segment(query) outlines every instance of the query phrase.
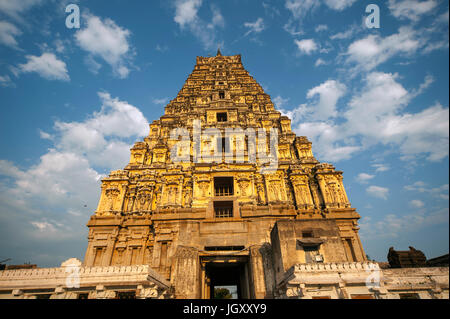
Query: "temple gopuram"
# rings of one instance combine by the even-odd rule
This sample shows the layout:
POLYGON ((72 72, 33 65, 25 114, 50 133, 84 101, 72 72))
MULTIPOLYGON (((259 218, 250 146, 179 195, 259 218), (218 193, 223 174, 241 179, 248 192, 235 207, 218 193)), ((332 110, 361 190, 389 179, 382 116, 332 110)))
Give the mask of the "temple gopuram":
POLYGON ((319 162, 313 155, 311 142, 305 136, 298 136, 292 131, 290 119, 275 109, 270 97, 244 67, 240 55, 223 56, 219 50, 214 57, 197 57, 194 69, 175 98, 165 107, 164 115, 150 124, 148 136, 131 147, 130 161, 123 169, 114 171, 103 179, 98 207, 88 222, 89 234, 84 262, 72 258, 58 267, 42 273, 37 270, 19 285, 14 285, 12 279, 26 277, 25 270, 20 273, 0 272, 0 293, 15 298, 32 298, 40 296, 29 289, 46 287, 48 298, 215 298, 219 289, 229 289, 236 298, 251 299, 276 298, 339 299, 448 298, 448 267, 381 269, 376 262, 368 261, 358 234, 358 220, 360 216, 350 202, 343 183, 343 173, 330 164, 319 162), (67 285, 67 273, 76 274, 72 286, 67 285))

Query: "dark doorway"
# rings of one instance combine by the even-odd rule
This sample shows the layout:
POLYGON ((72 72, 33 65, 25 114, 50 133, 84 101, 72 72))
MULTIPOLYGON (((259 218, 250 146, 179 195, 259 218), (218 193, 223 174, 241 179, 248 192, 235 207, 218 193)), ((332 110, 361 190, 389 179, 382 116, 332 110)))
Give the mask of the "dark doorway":
POLYGON ((208 294, 211 299, 245 299, 249 298, 249 286, 247 264, 246 262, 208 262, 205 266, 205 273, 206 281, 208 284, 205 288, 210 290, 208 294))

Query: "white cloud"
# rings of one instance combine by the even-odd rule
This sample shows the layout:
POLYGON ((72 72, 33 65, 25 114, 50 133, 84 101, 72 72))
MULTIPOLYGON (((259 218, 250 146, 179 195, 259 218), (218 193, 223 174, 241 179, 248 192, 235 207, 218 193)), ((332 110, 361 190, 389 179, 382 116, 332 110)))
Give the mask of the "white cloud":
MULTIPOLYGON (((285 0, 285 8, 290 11, 292 15, 284 26, 285 31, 286 31, 292 35, 298 35, 303 34, 302 27, 303 22, 305 18, 309 13, 314 11, 320 7, 323 1, 313 0, 285 0)), ((351 6, 357 0, 324 0, 323 3, 329 8, 333 10, 340 11, 351 6)))
POLYGON ((44 53, 40 56, 26 55, 27 63, 18 65, 16 69, 16 75, 22 73, 27 73, 34 72, 38 73, 42 77, 51 80, 56 80, 69 81, 70 79, 69 75, 67 70, 66 63, 60 60, 52 53, 44 53))
POLYGON ((95 60, 92 55, 88 54, 84 59, 84 62, 90 72, 94 74, 98 74, 99 70, 101 69, 102 65, 96 61, 95 60))
POLYGON ((25 169, 21 168, 9 161, 0 160, 0 205, 3 209, 2 222, 6 220, 10 223, 21 220, 21 227, 17 227, 18 239, 36 239, 38 244, 43 240, 58 240, 70 238, 73 242, 85 237, 85 223, 96 207, 100 193, 100 180, 103 176, 100 171, 109 171, 123 168, 129 160, 129 151, 132 144, 137 138, 148 134, 148 122, 137 108, 106 93, 99 93, 102 103, 100 111, 92 113, 84 122, 55 122, 54 133, 50 134, 41 131, 41 137, 49 139, 53 144, 49 151, 43 155, 35 165, 25 169))
POLYGON ((290 117, 292 121, 293 129, 298 135, 307 136, 313 143, 314 151, 320 156, 329 161, 337 161, 350 158, 352 154, 360 150, 360 147, 355 145, 343 145, 341 141, 345 138, 342 128, 331 120, 338 115, 337 110, 337 102, 346 93, 346 86, 335 80, 327 80, 327 81, 311 89, 307 93, 307 98, 313 101, 307 104, 303 104, 292 110, 281 110, 282 113, 290 117))
POLYGON ((294 41, 298 48, 301 53, 309 55, 314 52, 318 50, 318 46, 314 40, 312 39, 304 39, 302 40, 294 40, 294 41))
MULTIPOLYGON (((414 96, 415 97, 420 90, 410 93, 400 84, 396 80, 397 76, 393 74, 374 72, 366 76, 366 85, 361 94, 353 97, 349 104, 350 108, 343 114, 348 121, 344 125, 348 135, 361 135, 366 146, 378 143, 398 145, 402 156, 414 156, 421 153, 428 153, 428 159, 432 161, 440 160, 448 155, 448 108, 444 108, 440 105, 435 105, 415 114, 401 112, 414 96)), ((426 78, 425 83, 429 82, 426 78)))
POLYGON ((449 42, 447 37, 447 40, 438 41, 431 43, 427 44, 423 51, 424 54, 427 54, 436 50, 444 49, 448 49, 449 47, 449 42))
POLYGON ((292 115, 294 124, 304 119, 315 120, 325 120, 337 116, 337 101, 345 94, 347 89, 345 85, 335 80, 327 80, 327 81, 309 90, 306 97, 313 100, 311 103, 302 105, 294 111, 292 115))
POLYGON ((356 179, 359 183, 364 184, 369 183, 367 182, 375 177, 375 175, 373 175, 365 173, 360 173, 356 178, 356 179))
POLYGON ((370 195, 374 197, 380 198, 386 200, 388 196, 389 190, 389 188, 382 187, 373 185, 370 185, 366 190, 366 192, 370 195))
POLYGON ((263 1, 262 4, 263 7, 266 14, 273 18, 276 16, 280 16, 281 14, 279 10, 276 7, 269 4, 263 1))
POLYGON ((409 56, 417 52, 422 47, 425 45, 427 39, 419 37, 421 33, 409 27, 400 27, 399 32, 383 38, 378 35, 372 34, 362 39, 355 41, 349 45, 346 55, 347 55, 347 63, 353 63, 357 65, 358 69, 369 71, 393 57, 399 54, 409 56))
POLYGON ((217 29, 225 27, 225 21, 219 9, 212 5, 211 7, 212 15, 211 22, 206 22, 198 16, 198 12, 202 4, 203 0, 175 0, 175 15, 174 20, 182 30, 187 29, 196 37, 201 41, 205 49, 210 49, 219 45, 218 41, 216 40, 217 34, 217 29))
POLYGON ((16 26, 6 21, 0 21, 0 43, 3 44, 12 48, 19 49, 16 37, 21 35, 22 33, 16 26))
POLYGON ((11 197, 7 204, 14 207, 19 211, 24 211, 34 215, 45 214, 45 207, 49 208, 55 206, 59 206, 64 207, 65 202, 69 208, 72 205, 79 205, 83 202, 87 201, 93 203, 93 199, 98 197, 89 192, 94 192, 97 187, 100 176, 97 172, 90 167, 88 161, 84 158, 73 153, 65 152, 59 152, 53 149, 41 157, 39 163, 27 170, 22 170, 10 163, 4 161, 0 161, 0 173, 4 176, 9 176, 14 178, 14 185, 10 185, 4 194, 5 198, 0 198, 1 201, 6 203, 7 197, 11 197))
POLYGON ((159 105, 164 105, 168 103, 169 102, 169 98, 165 97, 166 98, 156 98, 152 100, 153 103, 159 105))
POLYGON ((441 14, 437 19, 437 23, 442 23, 446 25, 450 24, 449 23, 449 10, 447 7, 447 11, 441 14))
POLYGON ((321 24, 317 26, 316 25, 315 32, 320 32, 328 30, 328 26, 323 24, 321 24))
POLYGON ((2 76, 0 74, 0 86, 3 87, 13 87, 14 85, 14 84, 9 76, 10 75, 6 75, 2 76))
POLYGON ((41 232, 48 231, 53 232, 55 231, 55 227, 51 224, 47 222, 42 222, 35 221, 31 222, 32 225, 39 229, 39 231, 43 231, 41 232))
POLYGON ((275 105, 278 108, 276 109, 282 110, 282 109, 286 104, 289 100, 288 98, 285 99, 278 95, 274 98, 272 100, 275 105))
POLYGON ((404 155, 405 159, 414 158, 417 153, 428 153, 427 159, 431 161, 439 161, 448 156, 449 142, 449 109, 443 107, 439 104, 436 105, 426 109, 419 113, 415 114, 403 114, 405 115, 390 118, 386 130, 389 142, 394 142, 402 140, 400 147, 400 151, 404 155))
MULTIPOLYGON (((439 104, 426 108, 417 113, 409 113, 404 110, 412 99, 423 92, 432 82, 432 78, 426 77, 423 83, 417 89, 413 89, 408 92, 397 80, 399 75, 387 73, 373 72, 366 75, 362 89, 354 94, 342 111, 338 111, 337 104, 339 100, 346 92, 345 85, 333 80, 329 80, 309 91, 307 95, 308 100, 318 95, 319 99, 307 104, 303 104, 292 110, 283 110, 283 113, 291 117, 294 131, 298 134, 308 136, 313 143, 313 148, 319 157, 335 161, 349 158, 356 152, 380 144, 393 147, 398 151, 402 159, 406 160, 425 155, 429 161, 438 161, 448 156, 449 134, 449 109, 439 104)), ((381 171, 387 167, 375 167, 381 171)))
POLYGON ((425 188, 426 185, 427 184, 422 181, 418 181, 410 185, 405 186, 406 191, 407 190, 414 191, 423 192, 427 191, 427 188, 425 188))
POLYGON ((39 132, 41 139, 45 139, 52 140, 52 136, 46 132, 45 132, 41 130, 39 130, 39 132))
POLYGON ((225 20, 220 11, 216 6, 212 6, 211 9, 213 15, 211 23, 208 24, 209 29, 213 29, 217 26, 222 28, 225 27, 225 20))
POLYGON ((320 6, 320 2, 316 0, 286 0, 285 5, 286 9, 290 11, 292 15, 284 26, 284 30, 293 35, 299 35, 304 33, 301 29, 303 21, 305 17, 309 12, 314 10, 320 6))
POLYGON ((106 62, 112 67, 114 73, 120 78, 126 78, 130 71, 128 64, 132 54, 129 42, 130 31, 119 26, 112 20, 107 18, 103 20, 97 16, 91 15, 85 15, 83 20, 87 23, 86 27, 79 30, 75 33, 75 37, 77 45, 94 56, 102 58, 106 62))
POLYGON ((356 1, 357 0, 325 0, 325 4, 330 8, 334 10, 341 11, 353 5, 356 1))
POLYGON ((316 60, 315 65, 317 67, 321 65, 325 65, 328 63, 324 61, 324 60, 320 58, 316 60))
POLYGON ((380 133, 388 129, 382 126, 387 124, 379 121, 393 114, 408 104, 410 97, 407 90, 395 80, 399 77, 395 74, 376 72, 372 72, 367 75, 365 80, 366 84, 361 91, 360 95, 355 95, 349 103, 350 108, 344 113, 349 122, 347 126, 351 133, 358 133, 370 138, 372 134, 376 137, 380 137, 380 133))
POLYGON ((179 24, 181 28, 184 28, 185 26, 195 22, 198 18, 197 13, 202 4, 202 0, 177 0, 175 4, 176 10, 175 14, 174 21, 179 24))
POLYGON ((248 22, 244 23, 244 27, 248 28, 249 29, 245 34, 244 36, 246 36, 250 34, 251 33, 258 33, 262 32, 265 28, 264 22, 262 18, 258 18, 255 22, 252 23, 248 22))
POLYGON ((425 206, 424 202, 420 200, 411 200, 410 203, 411 206, 417 208, 421 208, 425 206))
POLYGON ((102 101, 102 109, 98 112, 94 112, 92 116, 87 119, 83 122, 64 122, 56 121, 55 126, 56 133, 52 136, 56 142, 56 148, 61 151, 67 152, 67 151, 84 156, 94 165, 110 168, 124 166, 129 156, 129 145, 125 139, 135 136, 141 137, 148 135, 148 122, 140 111, 135 107, 125 102, 112 97, 107 93, 102 92, 98 94, 102 101))
POLYGON ((382 172, 387 171, 391 168, 387 165, 385 164, 376 163, 378 164, 372 164, 371 166, 375 168, 375 172, 382 172))
POLYGON ((319 158, 323 158, 324 160, 336 162, 342 160, 349 159, 355 153, 361 150, 362 146, 352 145, 344 145, 339 141, 344 141, 345 137, 340 126, 329 121, 323 122, 318 121, 314 122, 300 122, 296 128, 294 128, 295 133, 301 136, 307 136, 312 142, 314 151, 319 158))
POLYGON ((10 177, 16 178, 20 178, 24 176, 23 172, 18 168, 11 162, 6 160, 0 160, 0 175, 10 177))
POLYGON ((286 0, 285 5, 285 6, 292 14, 295 19, 299 19, 304 17, 308 12, 320 6, 320 2, 316 0, 286 0))
POLYGON ((307 94, 308 99, 318 96, 319 100, 312 106, 314 109, 311 118, 316 119, 324 119, 337 116, 337 107, 336 109, 337 102, 346 92, 346 86, 343 84, 335 80, 328 80, 325 82, 309 90, 307 94))
POLYGON ((413 21, 418 21, 422 15, 429 13, 438 6, 438 1, 434 0, 390 0, 388 5, 389 9, 394 17, 401 19, 409 19, 413 21))
POLYGON ((66 52, 68 48, 71 44, 71 41, 67 39, 62 40, 59 38, 58 38, 53 41, 53 42, 55 49, 56 52, 60 54, 62 54, 66 52))
POLYGON ((361 25, 353 24, 345 31, 336 33, 336 34, 330 36, 330 39, 333 40, 343 40, 348 39, 352 37, 356 34, 363 30, 363 26, 362 28, 361 25))
POLYGON ((438 224, 448 224, 448 220, 449 212, 448 208, 431 211, 427 211, 423 209, 408 215, 390 214, 386 215, 380 220, 372 220, 372 218, 368 216, 362 218, 359 224, 361 237, 364 239, 375 238, 373 239, 390 238, 396 238, 400 236, 403 236, 407 233, 419 230, 425 227, 438 224))
MULTIPOLYGON (((301 19, 305 17, 310 11, 317 9, 321 5, 321 1, 315 0, 286 0, 285 6, 292 14, 295 19, 301 19)), ((357 0, 324 0, 325 5, 332 9, 337 11, 341 11, 351 6, 357 0)))
POLYGON ((158 51, 163 53, 164 52, 168 51, 168 49, 169 49, 167 45, 160 45, 158 43, 155 49, 158 51))
POLYGON ((43 2, 43 0, 19 0, 21 1, 13 0, 0 0, 0 11, 3 12, 9 16, 21 22, 22 22, 26 21, 19 15, 21 14, 30 9, 30 8, 43 2))
POLYGON ((427 184, 422 181, 418 181, 410 185, 406 185, 404 188, 405 190, 422 193, 427 193, 436 198, 439 198, 444 200, 448 200, 449 198, 449 185, 447 184, 442 185, 438 187, 431 187, 427 184))

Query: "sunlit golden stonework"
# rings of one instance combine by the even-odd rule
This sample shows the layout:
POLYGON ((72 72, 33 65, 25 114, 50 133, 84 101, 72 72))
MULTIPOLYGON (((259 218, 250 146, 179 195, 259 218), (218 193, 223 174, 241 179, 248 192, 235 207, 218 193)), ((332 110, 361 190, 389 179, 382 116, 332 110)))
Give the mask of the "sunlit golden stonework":
POLYGON ((359 238, 357 222, 360 217, 350 204, 343 185, 342 174, 331 165, 315 160, 307 137, 298 137, 291 131, 290 120, 275 110, 269 97, 243 67, 240 56, 222 56, 219 51, 215 57, 198 57, 196 66, 176 98, 167 105, 163 116, 151 124, 149 136, 132 146, 130 161, 123 170, 114 171, 103 180, 99 204, 88 223, 89 230, 88 245, 84 262, 72 257, 55 268, 12 268, 0 271, 0 299, 113 299, 223 298, 358 299, 449 299, 449 283, 448 255, 427 261, 423 253, 412 248, 408 251, 389 250, 389 264, 367 260, 359 238))
MULTIPOLYGON (((131 149, 130 163, 122 170, 114 171, 102 181, 101 196, 97 209, 89 222, 89 240, 84 265, 89 266, 148 264, 174 285, 176 296, 193 298, 208 297, 212 281, 219 279, 222 268, 214 266, 220 260, 239 273, 240 293, 248 297, 273 297, 276 276, 284 274, 294 263, 321 262, 364 262, 366 258, 358 234, 357 221, 360 217, 350 203, 344 188, 342 174, 329 164, 319 162, 314 158, 309 140, 292 132, 290 119, 275 109, 270 97, 244 68, 240 56, 222 56, 220 52, 214 57, 198 57, 195 67, 176 97, 165 108, 165 114, 151 124, 149 135, 131 149), (201 120, 201 129, 215 128, 224 133, 225 128, 277 129, 278 137, 277 168, 269 173, 262 171, 258 161, 249 161, 251 150, 247 137, 240 135, 228 142, 234 151, 243 142, 243 158, 230 161, 225 153, 213 163, 196 155, 196 142, 193 136, 194 120, 201 120), (177 128, 188 129, 190 140, 183 145, 191 152, 187 160, 173 163, 170 152, 178 141, 170 134, 177 128), (275 250, 281 255, 272 263, 272 255, 275 250)), ((215 139, 201 137, 202 153, 212 145, 220 145, 215 139)), ((264 142, 256 147, 269 148, 269 142, 264 142)))

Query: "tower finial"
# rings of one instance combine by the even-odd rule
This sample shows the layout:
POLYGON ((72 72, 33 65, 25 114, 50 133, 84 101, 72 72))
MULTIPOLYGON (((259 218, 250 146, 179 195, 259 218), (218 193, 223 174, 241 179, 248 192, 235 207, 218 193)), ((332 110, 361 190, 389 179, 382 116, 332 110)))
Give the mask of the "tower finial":
POLYGON ((215 56, 222 56, 220 49, 220 47, 218 47, 217 55, 215 56))

